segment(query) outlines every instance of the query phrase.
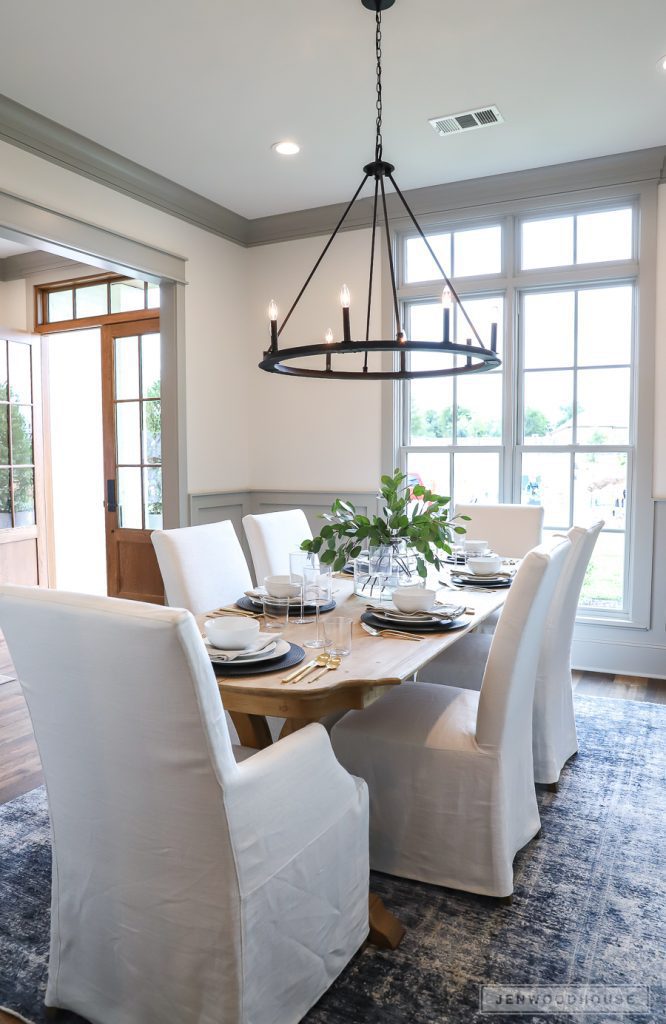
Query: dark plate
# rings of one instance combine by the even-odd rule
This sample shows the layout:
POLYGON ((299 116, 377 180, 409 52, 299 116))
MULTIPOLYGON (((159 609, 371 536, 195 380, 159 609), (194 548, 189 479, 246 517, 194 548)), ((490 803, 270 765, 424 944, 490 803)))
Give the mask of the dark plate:
POLYGON ((371 611, 366 611, 361 616, 361 621, 378 629, 387 629, 400 632, 408 632, 421 634, 430 633, 436 634, 463 628, 469 624, 469 618, 460 618, 447 622, 443 622, 434 624, 412 624, 404 623, 389 625, 386 619, 377 617, 371 611))
POLYGON ((305 657, 305 650, 301 647, 291 643, 289 652, 280 658, 248 664, 231 662, 222 664, 212 663, 217 677, 251 676, 279 671, 298 665, 305 657))
POLYGON ((478 576, 470 577, 461 577, 454 573, 451 573, 452 582, 460 586, 486 587, 490 589, 505 589, 511 586, 512 580, 503 578, 501 579, 478 576))
POLYGON ((466 556, 462 555, 455 557, 452 555, 448 555, 442 560, 449 564, 462 565, 466 565, 466 556))
MULTIPOLYGON (((236 606, 244 611, 263 612, 263 607, 262 603, 246 596, 241 596, 236 602, 236 606)), ((320 613, 326 613, 332 611, 336 606, 335 599, 319 607, 320 613)), ((298 602, 289 608, 289 615, 292 616, 300 615, 301 607, 298 602)), ((306 604, 302 613, 314 616, 316 612, 315 606, 306 604)))

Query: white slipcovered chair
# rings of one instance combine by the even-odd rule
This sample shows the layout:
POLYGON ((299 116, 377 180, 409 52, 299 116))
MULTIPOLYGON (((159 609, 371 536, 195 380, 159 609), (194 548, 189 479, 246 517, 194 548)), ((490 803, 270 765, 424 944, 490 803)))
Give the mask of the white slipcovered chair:
POLYGON ((509 897, 513 890, 513 860, 517 851, 538 833, 540 826, 532 767, 532 705, 540 642, 551 600, 571 544, 565 538, 552 548, 540 547, 527 554, 518 571, 491 646, 481 691, 417 682, 398 686, 362 712, 351 711, 332 729, 331 740, 338 759, 349 771, 367 781, 370 794, 370 867, 390 874, 495 897, 509 897))
MULTIPOLYGON (((571 647, 579 598, 586 570, 599 534, 604 524, 602 520, 589 528, 572 527, 567 534, 571 548, 551 606, 542 639, 535 688, 533 719, 533 754, 535 782, 555 787, 565 762, 578 750, 573 701, 571 669, 571 647)), ((442 655, 432 660, 423 671, 429 682, 480 690, 492 640, 491 635, 475 632, 467 635, 442 655)))
POLYGON ((196 615, 233 602, 252 586, 251 574, 231 520, 197 526, 153 531, 151 537, 164 583, 167 601, 170 606, 185 608, 196 615))
POLYGON ((127 601, 6 585, 0 589, 0 626, 7 640, 30 711, 46 781, 53 836, 51 945, 46 1004, 71 1010, 98 1024, 295 1024, 320 997, 366 938, 368 931, 367 791, 364 783, 349 776, 335 759, 325 729, 313 724, 237 765, 232 750, 213 671, 190 612, 127 601))
POLYGON ((312 533, 304 512, 301 508, 257 515, 248 515, 243 518, 243 524, 254 567, 257 585, 261 586, 266 576, 288 574, 290 570, 289 559, 290 552, 298 550, 303 540, 312 538, 312 533))
POLYGON ((461 540, 486 539, 492 550, 506 558, 522 558, 528 551, 541 544, 544 512, 543 506, 511 504, 484 505, 480 504, 457 504, 455 508, 455 515, 470 515, 470 522, 460 522, 467 532, 461 540))

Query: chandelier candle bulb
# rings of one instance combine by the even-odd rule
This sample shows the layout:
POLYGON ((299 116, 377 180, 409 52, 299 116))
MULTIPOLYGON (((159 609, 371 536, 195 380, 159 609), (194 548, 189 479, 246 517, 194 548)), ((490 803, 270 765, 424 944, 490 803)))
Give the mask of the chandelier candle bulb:
POLYGON ((270 323, 271 349, 276 350, 278 343, 278 334, 277 325, 278 309, 274 300, 270 301, 268 309, 268 312, 270 323))
POLYGON ((450 342, 450 314, 452 303, 452 298, 450 289, 447 286, 443 291, 441 300, 443 312, 443 341, 446 343, 450 342))
POLYGON ((350 313, 349 307, 350 305, 350 293, 346 284, 344 284, 340 292, 340 301, 342 306, 343 322, 343 341, 347 343, 351 342, 350 313))
MULTIPOLYGON (((325 342, 328 344, 332 344, 334 339, 333 331, 329 328, 326 332, 325 337, 325 342)), ((329 371, 331 370, 331 357, 330 353, 326 353, 326 370, 329 371)))

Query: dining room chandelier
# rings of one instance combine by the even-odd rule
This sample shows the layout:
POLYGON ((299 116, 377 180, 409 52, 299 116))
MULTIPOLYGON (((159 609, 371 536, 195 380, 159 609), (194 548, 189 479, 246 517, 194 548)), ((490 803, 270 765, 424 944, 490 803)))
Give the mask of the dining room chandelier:
POLYGON ((363 167, 363 178, 282 322, 278 327, 278 308, 274 300, 269 303, 270 344, 258 366, 265 371, 303 377, 330 379, 396 380, 454 376, 491 370, 501 365, 497 353, 497 323, 491 323, 490 344, 486 347, 394 177, 394 165, 383 160, 382 118, 382 11, 392 7, 396 0, 361 0, 364 7, 375 12, 376 24, 375 44, 376 54, 376 116, 375 159, 363 167), (374 180, 374 193, 365 332, 364 339, 352 338, 349 289, 344 284, 340 293, 342 312, 342 340, 336 342, 331 328, 326 331, 323 341, 280 349, 280 336, 369 178, 374 180), (442 340, 438 342, 408 339, 402 327, 386 201, 385 179, 391 184, 439 271, 444 284, 442 296, 442 340), (380 202, 382 220, 385 231, 395 324, 395 336, 387 340, 372 340, 370 336, 376 237, 380 202), (422 369, 413 369, 407 355, 418 352, 441 357, 441 361, 422 369), (454 304, 465 323, 467 336, 463 344, 452 338, 454 304), (394 357, 391 368, 374 369, 369 366, 370 353, 391 353, 394 357), (364 354, 362 369, 352 368, 348 356, 360 353, 364 354), (304 358, 322 360, 319 365, 303 365, 304 358))

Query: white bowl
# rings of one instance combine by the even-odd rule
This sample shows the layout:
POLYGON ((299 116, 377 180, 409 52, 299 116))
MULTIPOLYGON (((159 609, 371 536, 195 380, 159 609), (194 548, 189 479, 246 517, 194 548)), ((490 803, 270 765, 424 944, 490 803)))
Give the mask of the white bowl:
POLYGON ((244 650, 251 646, 257 639, 261 627, 257 620, 239 616, 222 616, 215 619, 209 619, 204 622, 205 632, 211 644, 217 648, 225 650, 244 650))
POLYGON ((465 553, 469 556, 482 555, 489 551, 489 545, 487 540, 480 540, 464 540, 463 545, 465 553))
POLYGON ((394 605, 401 611, 405 612, 422 611, 428 611, 433 607, 436 597, 436 591, 418 586, 403 586, 394 589, 392 597, 394 605))
POLYGON ((273 575, 265 577, 264 582, 265 587, 269 595, 273 597, 280 598, 298 597, 300 593, 300 586, 292 582, 290 575, 273 575))
POLYGON ((498 555, 478 555, 467 558, 467 568, 476 575, 486 576, 495 574, 501 570, 502 564, 502 560, 498 555))

